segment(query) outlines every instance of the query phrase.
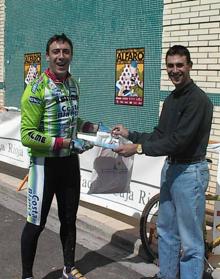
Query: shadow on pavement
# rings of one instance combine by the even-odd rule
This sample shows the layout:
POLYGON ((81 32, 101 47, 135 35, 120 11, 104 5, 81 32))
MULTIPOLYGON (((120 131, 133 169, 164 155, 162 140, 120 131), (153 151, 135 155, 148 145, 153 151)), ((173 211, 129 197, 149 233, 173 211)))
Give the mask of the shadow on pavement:
POLYGON ((62 269, 58 269, 60 270, 56 270, 51 272, 42 278, 43 279, 56 279, 61 278, 62 273, 62 269))
MULTIPOLYGON (((83 275, 84 273, 86 277, 88 273, 89 278, 103 278, 101 277, 95 276, 94 269, 96 273, 101 267, 100 271, 104 269, 102 267, 104 267, 114 269, 114 274, 117 275, 117 279, 123 278, 125 279, 132 278, 132 273, 138 279, 140 274, 138 276, 138 267, 136 272, 130 269, 126 266, 121 266, 122 263, 125 262, 132 264, 132 263, 137 264, 137 263, 148 262, 139 256, 132 254, 135 247, 129 247, 129 252, 124 249, 119 251, 115 246, 115 241, 123 241, 119 236, 120 234, 129 233, 129 230, 123 230, 125 231, 120 231, 112 235, 112 238, 110 242, 99 249, 94 251, 89 250, 81 256, 80 253, 82 252, 77 249, 76 252, 78 260, 76 262, 76 268, 78 268, 83 275), (117 274, 115 267, 113 268, 111 266, 112 263, 118 265, 117 270, 117 274), (118 270, 121 270, 121 274, 118 273, 118 270), (127 270, 127 275, 125 274, 125 270, 127 270)), ((62 273, 62 269, 61 269, 50 272, 41 279, 56 279, 60 278, 62 273)), ((111 269, 106 275, 106 268, 105 271, 105 279, 112 278, 111 272, 111 269)))

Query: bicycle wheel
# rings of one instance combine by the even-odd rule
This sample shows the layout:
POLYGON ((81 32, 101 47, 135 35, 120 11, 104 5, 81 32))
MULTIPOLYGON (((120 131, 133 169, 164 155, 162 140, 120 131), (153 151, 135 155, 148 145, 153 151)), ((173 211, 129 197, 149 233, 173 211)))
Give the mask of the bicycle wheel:
POLYGON ((147 204, 146 204, 141 216, 140 223, 140 234, 142 245, 144 249, 149 260, 149 261, 153 261, 158 259, 158 240, 156 227, 156 223, 158 214, 159 204, 159 194, 157 194, 151 198, 147 204))

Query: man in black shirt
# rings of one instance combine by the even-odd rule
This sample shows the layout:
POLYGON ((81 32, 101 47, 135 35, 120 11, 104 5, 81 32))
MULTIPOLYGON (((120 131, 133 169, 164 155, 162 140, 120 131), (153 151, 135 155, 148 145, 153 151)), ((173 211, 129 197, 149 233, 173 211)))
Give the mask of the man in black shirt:
POLYGON ((203 225, 205 210, 205 192, 207 188, 209 175, 208 166, 205 158, 211 126, 213 110, 213 106, 207 95, 190 79, 190 71, 192 67, 192 63, 188 49, 180 45, 175 45, 168 50, 166 56, 166 64, 168 76, 176 88, 165 100, 163 106, 158 125, 152 133, 146 133, 132 132, 121 125, 116 125, 111 132, 116 136, 121 135, 131 140, 134 144, 129 144, 121 145, 114 151, 121 155, 126 156, 130 156, 136 153, 151 156, 167 156, 161 175, 160 204, 157 228, 159 239, 159 254, 160 272, 152 278, 171 279, 176 279, 178 272, 181 278, 186 279, 198 279, 202 278, 204 266, 204 252, 203 225))

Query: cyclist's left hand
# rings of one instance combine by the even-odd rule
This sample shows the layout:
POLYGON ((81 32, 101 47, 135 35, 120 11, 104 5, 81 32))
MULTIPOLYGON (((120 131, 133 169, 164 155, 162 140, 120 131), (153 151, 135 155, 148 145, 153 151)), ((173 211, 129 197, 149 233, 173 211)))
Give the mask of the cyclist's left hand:
POLYGON ((92 145, 89 141, 77 138, 72 140, 72 150, 73 152, 81 154, 82 153, 92 148, 95 145, 92 145))

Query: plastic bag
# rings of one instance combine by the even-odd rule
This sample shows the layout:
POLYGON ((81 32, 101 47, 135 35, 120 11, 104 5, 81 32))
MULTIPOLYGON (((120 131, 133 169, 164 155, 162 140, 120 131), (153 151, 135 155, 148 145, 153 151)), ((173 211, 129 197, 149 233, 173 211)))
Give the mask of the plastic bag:
POLYGON ((90 189, 87 194, 92 194, 125 193, 130 192, 130 182, 132 173, 134 156, 128 157, 124 157, 119 155, 110 149, 102 148, 98 148, 98 153, 96 158, 94 161, 90 189))

